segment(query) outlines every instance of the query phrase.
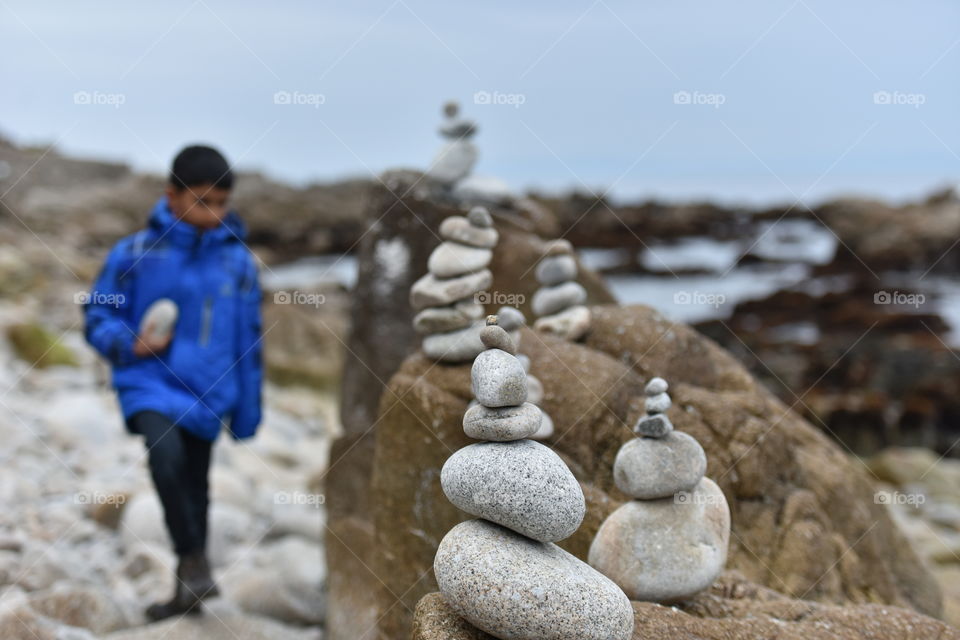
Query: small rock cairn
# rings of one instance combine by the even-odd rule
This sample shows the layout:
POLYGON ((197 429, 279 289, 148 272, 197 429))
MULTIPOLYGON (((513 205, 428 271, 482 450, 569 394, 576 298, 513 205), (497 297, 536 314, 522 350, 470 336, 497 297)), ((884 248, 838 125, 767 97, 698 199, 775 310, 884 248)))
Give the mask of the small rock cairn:
POLYGON ((484 207, 474 207, 467 216, 451 216, 442 221, 439 232, 443 241, 431 254, 428 260, 428 272, 411 287, 410 302, 417 313, 413 322, 415 330, 425 336, 421 346, 428 357, 445 362, 465 362, 471 360, 484 349, 478 335, 483 324, 484 307, 476 300, 476 294, 491 287, 492 275, 488 268, 498 236, 490 215, 484 207))
POLYGON ((584 304, 587 298, 587 291, 576 280, 578 269, 572 246, 567 240, 559 239, 548 244, 545 255, 538 264, 536 270, 536 278, 541 285, 532 298, 532 308, 538 319, 533 326, 535 330, 554 334, 568 340, 577 340, 584 335, 590 326, 591 312, 584 304))
POLYGON ((459 181, 470 174, 477 160, 478 154, 476 147, 471 140, 477 129, 475 122, 459 118, 459 106, 457 102, 452 101, 445 104, 443 110, 445 121, 439 129, 440 135, 448 141, 439 150, 433 162, 427 171, 427 175, 442 184, 452 187, 459 181))
POLYGON ((440 543, 433 566, 441 594, 452 609, 476 627, 503 640, 627 640, 633 631, 633 610, 625 595, 606 577, 552 543, 570 536, 579 526, 585 514, 585 501, 580 485, 558 455, 544 445, 527 439, 540 428, 540 409, 527 401, 527 379, 511 336, 490 315, 480 337, 486 349, 476 357, 471 370, 473 392, 479 403, 467 410, 463 420, 465 434, 482 441, 460 449, 447 460, 440 473, 443 492, 456 507, 478 518, 455 525, 440 543))
POLYGON ((589 550, 589 563, 618 584, 631 599, 669 604, 684 600, 709 587, 723 569, 726 561, 730 528, 730 513, 724 495, 716 484, 705 476, 707 461, 701 445, 686 433, 675 431, 666 413, 671 405, 667 382, 661 378, 652 378, 645 389, 646 415, 640 419, 634 429, 640 437, 627 441, 619 450, 613 466, 615 484, 619 490, 633 499, 615 510, 601 526, 589 550))

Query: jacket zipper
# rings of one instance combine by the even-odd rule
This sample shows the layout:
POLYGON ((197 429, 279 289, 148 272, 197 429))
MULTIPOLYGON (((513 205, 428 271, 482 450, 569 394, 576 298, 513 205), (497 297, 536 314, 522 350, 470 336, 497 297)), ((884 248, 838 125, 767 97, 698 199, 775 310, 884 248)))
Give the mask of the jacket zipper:
POLYGON ((204 301, 202 316, 202 323, 200 339, 200 344, 204 347, 208 346, 210 335, 212 319, 212 298, 208 295, 204 301))

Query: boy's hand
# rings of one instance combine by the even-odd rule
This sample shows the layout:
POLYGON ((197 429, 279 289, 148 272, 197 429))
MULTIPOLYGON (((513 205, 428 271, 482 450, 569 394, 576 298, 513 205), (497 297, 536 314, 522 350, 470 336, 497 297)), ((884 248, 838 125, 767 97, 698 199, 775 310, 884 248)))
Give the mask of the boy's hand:
POLYGON ((139 357, 145 357, 151 355, 157 355, 166 349, 169 345, 173 335, 170 332, 163 336, 158 336, 154 333, 149 328, 135 340, 133 347, 133 353, 139 357))

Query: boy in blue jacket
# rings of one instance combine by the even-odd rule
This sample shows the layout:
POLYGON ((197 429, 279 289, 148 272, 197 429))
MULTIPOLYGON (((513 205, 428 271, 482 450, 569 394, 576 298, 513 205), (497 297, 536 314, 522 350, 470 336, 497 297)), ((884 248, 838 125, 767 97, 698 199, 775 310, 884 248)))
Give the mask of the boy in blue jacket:
POLYGON ((146 615, 155 620, 185 613, 199 613, 201 600, 217 593, 205 552, 207 531, 208 477, 212 444, 223 427, 237 440, 253 436, 260 421, 262 381, 260 295, 255 260, 244 244, 245 230, 238 216, 227 207, 234 174, 221 154, 210 147, 190 146, 176 156, 164 197, 155 204, 147 228, 119 241, 111 251, 84 308, 87 341, 112 364, 113 380, 129 432, 145 437, 151 475, 164 510, 166 524, 179 559, 176 590, 171 601, 150 605, 146 615), (143 314, 153 302, 165 298, 174 301, 179 311, 173 331, 165 337, 147 329, 137 335, 143 314))

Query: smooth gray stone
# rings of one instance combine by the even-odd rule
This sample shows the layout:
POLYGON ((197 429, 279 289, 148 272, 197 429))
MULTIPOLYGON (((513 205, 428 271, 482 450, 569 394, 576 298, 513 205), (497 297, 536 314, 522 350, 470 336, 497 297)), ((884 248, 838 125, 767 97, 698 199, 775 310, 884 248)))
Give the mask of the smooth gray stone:
POLYGON ((635 432, 642 436, 656 438, 660 438, 665 436, 673 430, 673 426, 666 414, 656 414, 652 415, 646 415, 639 419, 634 428, 635 432))
POLYGON ((179 315, 179 309, 176 303, 168 298, 160 298, 150 304, 142 316, 139 328, 139 336, 144 337, 151 335, 157 339, 164 339, 171 335, 179 315))
POLYGON ((589 330, 592 319, 592 315, 588 307, 581 305, 576 305, 554 314, 539 318, 534 324, 534 329, 541 332, 553 334, 566 340, 578 340, 589 330))
POLYGON ((428 259, 428 271, 438 278, 450 278, 482 270, 488 266, 492 257, 491 249, 478 248, 452 242, 443 242, 434 249, 428 259))
POLYGON ((547 316, 558 312, 570 307, 583 304, 586 300, 587 294, 585 289, 577 282, 567 282, 559 285, 548 287, 542 287, 535 292, 532 301, 533 312, 538 316, 547 316))
POLYGON ((667 393, 660 393, 652 396, 648 396, 645 400, 645 409, 648 414, 665 413, 672 405, 670 397, 667 393))
POLYGON ((455 242, 473 247, 491 249, 496 246, 498 239, 498 233, 493 227, 482 227, 471 224, 467 218, 462 216, 452 216, 443 220, 439 229, 439 235, 445 240, 455 242))
POLYGON ((525 325, 525 318, 523 312, 514 307, 504 306, 497 311, 498 325, 505 329, 506 331, 511 332, 520 328, 525 325))
POLYGON ((475 206, 469 212, 467 218, 471 224, 479 228, 489 228, 493 226, 493 220, 487 209, 481 206, 475 206))
POLYGON ((414 317, 413 324, 416 331, 421 334, 430 334, 448 332, 468 327, 475 322, 476 318, 469 315, 454 306, 429 307, 421 311, 414 317))
POLYGON ((636 438, 628 441, 619 450, 613 466, 614 481, 619 490, 633 498, 647 500, 671 497, 680 492, 693 490, 706 473, 707 461, 703 448, 691 435, 678 431, 672 431, 662 438, 636 438))
POLYGON ((495 441, 508 441, 521 440, 529 437, 536 433, 541 425, 542 412, 538 407, 528 401, 517 407, 490 408, 477 404, 467 410, 463 419, 463 426, 465 434, 469 437, 480 440, 495 441))
POLYGON ((518 406, 527 400, 527 388, 526 375, 519 361, 512 355, 500 349, 488 349, 477 355, 473 363, 471 373, 473 393, 478 402, 487 407, 518 406))
POLYGON ((469 139, 454 139, 442 146, 426 173, 433 179, 442 184, 451 185, 469 174, 476 162, 478 155, 476 147, 469 139))
POLYGON ((427 307, 440 306, 446 306, 473 295, 490 287, 492 283, 492 274, 488 269, 448 279, 440 279, 429 273, 417 280, 411 288, 410 297, 411 306, 418 311, 427 307))
POLYGON ((495 325, 486 325, 481 331, 480 338, 485 347, 489 349, 500 349, 512 355, 516 355, 516 346, 511 336, 502 327, 495 325))
POLYGON ((730 530, 730 512, 723 493, 709 478, 703 478, 693 492, 665 499, 646 501, 629 501, 612 513, 601 526, 591 545, 588 557, 591 565, 618 584, 631 600, 670 604, 687 599, 709 587, 723 570, 726 561, 730 530))
POLYGON ((446 462, 441 471, 441 486, 446 496, 455 506, 468 513, 502 525, 527 537, 543 542, 559 541, 572 535, 580 525, 585 514, 585 500, 579 484, 560 457, 548 447, 531 440, 520 440, 511 442, 485 442, 469 445, 455 452, 446 462))
POLYGON ((528 356, 524 354, 517 354, 516 357, 520 361, 523 368, 525 372, 529 373, 530 365, 530 360, 528 356))
POLYGON ((668 385, 667 381, 660 377, 653 377, 647 384, 645 388, 645 394, 648 396, 655 396, 662 393, 666 393, 668 389, 668 385))
POLYGON ((539 406, 543 399, 544 395, 544 389, 542 384, 539 379, 534 376, 527 373, 527 386, 528 394, 527 401, 531 403, 539 406))
POLYGON ((443 362, 458 363, 469 362, 486 349, 478 337, 483 324, 477 321, 473 326, 450 332, 434 334, 425 337, 422 342, 422 349, 429 358, 443 362))
POLYGON ((576 279, 578 271, 577 263, 573 255, 556 255, 543 258, 536 267, 536 279, 543 285, 551 286, 576 279))
POLYGON ((542 440, 550 438, 554 433, 555 428, 553 420, 546 412, 541 409, 542 416, 540 429, 530 438, 537 440, 542 440))
POLYGON ((449 531, 439 545, 433 566, 440 592, 451 608, 476 627, 502 640, 629 640, 633 632, 634 614, 631 603, 612 581, 554 544, 536 542, 495 524, 481 520, 471 520, 459 524, 449 531))

